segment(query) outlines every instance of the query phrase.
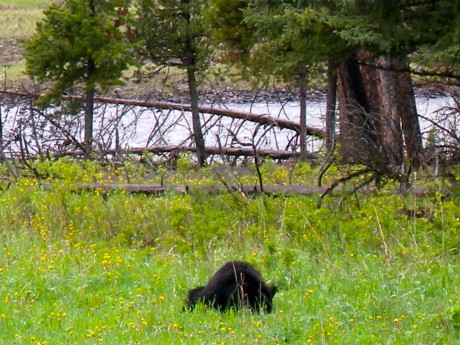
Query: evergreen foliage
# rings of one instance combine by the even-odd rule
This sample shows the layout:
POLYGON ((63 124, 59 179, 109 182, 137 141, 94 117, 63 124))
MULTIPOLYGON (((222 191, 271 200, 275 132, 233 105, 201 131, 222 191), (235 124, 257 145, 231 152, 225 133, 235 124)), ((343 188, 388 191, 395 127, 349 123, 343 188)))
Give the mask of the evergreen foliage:
MULTIPOLYGON (((251 66, 254 70, 282 77, 297 84, 305 75, 305 71, 323 71, 322 66, 328 61, 328 75, 334 75, 329 67, 335 65, 340 75, 339 103, 341 155, 345 162, 361 164, 369 167, 377 175, 386 175, 405 181, 405 175, 420 164, 422 145, 410 71, 415 66, 410 63, 416 59, 427 62, 418 72, 433 75, 455 77, 458 61, 458 41, 451 36, 458 32, 458 3, 443 1, 376 0, 368 1, 289 0, 231 1, 211 0, 210 8, 218 14, 233 6, 238 8, 244 27, 235 26, 231 16, 225 16, 216 22, 222 26, 214 30, 216 39, 224 39, 224 47, 233 44, 234 40, 220 33, 239 27, 239 35, 250 35, 251 46, 242 44, 237 49, 244 50, 250 56, 251 66), (403 152, 405 150, 409 168, 404 168, 403 152)), ((329 84, 329 90, 336 89, 329 84)))
POLYGON ((127 41, 119 23, 126 21, 124 12, 116 10, 127 6, 127 0, 99 1, 95 2, 95 10, 93 11, 85 0, 67 0, 61 4, 54 4, 44 11, 44 19, 37 23, 36 31, 32 38, 25 43, 26 72, 30 76, 35 78, 40 82, 54 82, 48 94, 50 98, 58 99, 67 90, 73 87, 84 85, 85 91, 98 86, 105 90, 112 85, 120 84, 120 79, 131 60, 128 50, 127 41), (93 73, 88 74, 88 64, 90 60, 94 61, 95 67, 93 73))
POLYGON ((152 1, 154 0, 139 0, 136 6, 136 10, 137 16, 136 21, 137 33, 143 44, 140 49, 141 57, 147 58, 157 66, 175 66, 184 68, 190 66, 197 70, 205 68, 208 56, 208 45, 202 21, 201 12, 204 2, 201 0, 188 0, 184 1, 166 0, 152 1))
POLYGON ((211 34, 217 41, 220 49, 224 49, 231 53, 226 56, 230 60, 237 58, 241 59, 246 57, 253 43, 252 29, 245 21, 245 9, 249 6, 250 0, 244 0, 226 1, 224 0, 212 0, 207 3, 205 10, 205 19, 208 25, 208 29, 211 34))
POLYGON ((198 107, 197 72, 206 68, 210 53, 208 49, 209 44, 203 24, 202 12, 205 2, 204 0, 157 0, 139 0, 135 10, 138 16, 136 21, 138 38, 141 42, 141 55, 149 60, 156 66, 175 66, 186 70, 192 113, 193 132, 197 149, 199 165, 204 166, 206 158, 205 146, 198 107))
POLYGON ((128 45, 125 33, 120 29, 126 20, 127 11, 126 9, 127 1, 123 0, 108 1, 82 0, 67 0, 61 4, 54 4, 44 11, 45 18, 38 22, 35 34, 25 45, 26 72, 30 76, 36 78, 39 82, 52 81, 52 86, 42 101, 46 103, 51 100, 60 100, 62 94, 74 87, 82 87, 85 94, 85 130, 84 137, 86 158, 92 150, 93 133, 94 99, 97 85, 104 90, 113 85, 119 84, 123 72, 128 66, 131 59, 128 53, 128 45))
POLYGON ((430 1, 392 0, 355 1, 343 0, 339 1, 319 0, 292 0, 274 1, 270 0, 252 1, 233 0, 229 1, 210 0, 209 8, 214 15, 212 21, 214 38, 223 42, 226 48, 243 50, 265 66, 268 63, 277 65, 277 69, 268 69, 275 72, 290 66, 289 62, 296 61, 300 58, 307 64, 318 62, 325 62, 328 58, 345 59, 358 51, 373 52, 372 57, 384 54, 408 54, 415 53, 412 58, 424 58, 424 62, 433 61, 440 63, 449 62, 452 69, 458 62, 460 49, 458 40, 460 12, 458 2, 440 0, 430 1), (232 14, 226 14, 229 9, 232 9, 232 14))

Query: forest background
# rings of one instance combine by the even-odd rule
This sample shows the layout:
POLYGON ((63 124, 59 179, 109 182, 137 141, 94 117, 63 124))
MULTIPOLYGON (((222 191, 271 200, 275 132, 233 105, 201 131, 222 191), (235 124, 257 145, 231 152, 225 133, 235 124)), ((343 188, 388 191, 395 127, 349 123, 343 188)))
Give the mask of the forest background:
MULTIPOLYGON (((180 154, 172 171, 168 166, 144 164, 152 156, 128 156, 122 161, 68 158, 4 160, 2 166, 0 221, 2 252, 0 259, 0 310, 1 342, 7 344, 116 344, 183 343, 344 344, 355 343, 410 344, 452 344, 457 341, 460 324, 460 290, 458 262, 460 215, 456 164, 444 164, 436 174, 431 165, 419 160, 421 150, 410 156, 402 129, 390 133, 402 143, 398 146, 374 127, 411 107, 395 99, 395 111, 372 112, 368 81, 408 84, 408 71, 401 56, 410 56, 411 68, 436 81, 455 96, 458 66, 458 7, 454 2, 434 1, 406 2, 312 1, 257 2, 261 7, 247 8, 247 1, 209 1, 207 10, 221 11, 215 28, 234 28, 214 31, 220 41, 235 49, 222 49, 222 58, 235 59, 247 66, 279 72, 284 82, 300 77, 292 87, 302 92, 305 80, 321 80, 321 71, 333 79, 327 68, 334 65, 340 78, 339 109, 354 150, 336 150, 334 163, 322 175, 323 183, 349 182, 328 196, 249 193, 241 187, 248 185, 312 186, 318 182, 319 166, 315 161, 294 161, 279 165, 273 159, 256 160, 236 169, 217 163, 206 166, 205 161, 190 154, 180 154), (192 313, 181 312, 187 289, 203 284, 220 265, 231 259, 247 260, 256 266, 266 278, 279 286, 273 314, 221 313, 200 308, 192 313), (162 186, 188 186, 178 193, 173 187, 158 195, 97 188, 89 191, 81 186, 121 183, 154 184, 162 186), (247 55, 249 45, 275 55, 247 55), (346 85, 361 76, 361 90, 346 85), (398 20, 404 20, 410 30, 399 32, 398 20), (374 180, 379 188, 355 188, 369 185, 374 180), (280 56, 279 61, 265 61, 268 56, 280 56), (367 149, 386 153, 374 160, 375 152, 367 149), (288 28, 283 36, 276 28, 288 28), (296 33, 295 28, 314 28, 296 33), (308 65, 298 56, 308 56, 308 65), (300 47, 292 46, 292 42, 305 43, 300 47), (248 60, 256 56, 263 61, 248 60)), ((14 72, 21 64, 17 39, 33 37, 35 20, 43 17, 42 10, 49 2, 1 2, 2 56, 6 69, 4 86, 13 81, 48 92, 42 103, 61 98, 60 88, 92 96, 82 79, 61 79, 47 73, 45 86, 34 84, 14 72)), ((43 55, 53 49, 34 49, 32 40, 28 62, 46 72, 43 55)), ((456 145, 445 149, 442 161, 455 163, 456 145)), ((380 100, 395 96, 379 83, 380 100)), ((152 9, 166 12, 171 1, 152 9)), ((115 14, 125 16, 124 7, 115 7, 115 14)), ((40 71, 27 66, 40 81, 40 71)), ((158 51, 151 55, 164 58, 158 51)), ((259 77, 252 68, 248 73, 259 77)), ((202 4, 184 1, 179 4, 202 4)))

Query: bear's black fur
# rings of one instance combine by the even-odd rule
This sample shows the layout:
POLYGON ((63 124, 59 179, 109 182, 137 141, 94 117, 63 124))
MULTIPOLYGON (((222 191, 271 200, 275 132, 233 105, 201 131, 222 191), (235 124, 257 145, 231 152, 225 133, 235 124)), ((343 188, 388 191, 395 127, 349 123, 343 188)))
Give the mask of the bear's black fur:
POLYGON ((252 312, 259 312, 262 306, 268 314, 272 311, 272 300, 277 290, 276 286, 268 286, 263 280, 259 272, 253 266, 246 262, 237 261, 233 261, 225 264, 213 275, 206 286, 202 286, 189 290, 188 295, 187 308, 192 311, 196 303, 201 302, 208 306, 222 311, 231 308, 238 309, 242 306, 248 306, 252 312))

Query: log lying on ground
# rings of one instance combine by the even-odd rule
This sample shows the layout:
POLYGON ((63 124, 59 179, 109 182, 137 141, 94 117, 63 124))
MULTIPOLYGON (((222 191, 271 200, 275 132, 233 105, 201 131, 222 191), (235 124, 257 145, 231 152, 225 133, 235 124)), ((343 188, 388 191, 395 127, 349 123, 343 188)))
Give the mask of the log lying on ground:
MULTIPOLYGON (((247 157, 254 156, 255 152, 260 157, 269 157, 275 159, 284 159, 295 158, 299 156, 299 153, 288 151, 283 151, 267 149, 256 149, 256 152, 252 148, 236 147, 206 147, 205 150, 206 154, 242 157, 247 157)), ((168 146, 161 146, 141 148, 113 149, 101 151, 97 150, 92 150, 96 154, 123 155, 130 154, 141 155, 146 152, 159 154, 163 153, 180 152, 196 152, 196 147, 190 146, 180 146, 170 145, 168 146)), ((81 151, 73 151, 62 154, 68 156, 79 156, 85 154, 81 151)), ((316 158, 312 154, 310 158, 316 158)))
MULTIPOLYGON (((267 185, 261 190, 260 186, 250 185, 224 187, 223 185, 211 186, 185 185, 169 185, 169 186, 153 184, 133 184, 95 183, 93 184, 80 184, 72 188, 76 191, 82 191, 99 192, 102 194, 112 191, 123 191, 129 193, 152 195, 159 195, 165 193, 181 194, 196 191, 205 192, 214 195, 231 192, 242 193, 248 195, 266 194, 269 195, 300 195, 307 196, 316 195, 320 196, 328 187, 309 186, 301 185, 267 185)), ((405 193, 420 197, 427 197, 430 193, 430 189, 418 186, 414 186, 405 193)), ((354 189, 343 186, 336 191, 341 192, 351 192, 354 189)), ((364 193, 371 193, 375 191, 375 188, 368 187, 363 190, 364 193)), ((45 189, 52 189, 52 184, 44 183, 40 186, 45 189)), ((393 194, 400 194, 399 190, 395 190, 393 194)), ((448 190, 444 194, 449 195, 448 190)))
MULTIPOLYGON (((255 114, 247 112, 242 112, 210 107, 200 107, 199 111, 204 114, 208 114, 246 120, 256 123, 275 126, 284 129, 288 129, 296 131, 298 134, 300 131, 300 126, 298 123, 287 120, 274 118, 266 115, 255 114)), ((153 102, 103 97, 96 97, 94 101, 102 103, 130 106, 135 106, 168 110, 191 111, 191 105, 165 102, 153 102)), ((325 134, 323 130, 307 126, 307 135, 314 136, 320 138, 324 138, 325 134)), ((4 91, 0 91, 0 93, 12 96, 27 97, 38 97, 42 95, 33 95, 22 92, 4 91)), ((84 97, 78 96, 63 96, 61 99, 73 101, 84 101, 84 97)))
MULTIPOLYGON (((130 193, 153 195, 158 195, 167 192, 177 194, 187 193, 192 190, 196 190, 206 192, 210 194, 218 194, 230 192, 227 187, 221 186, 200 186, 178 185, 168 185, 170 186, 147 184, 129 184, 95 183, 93 184, 84 184, 76 185, 73 189, 80 191, 96 191, 105 193, 111 191, 124 191, 130 193)), ((240 192, 249 195, 264 193, 269 194, 300 195, 310 195, 319 194, 325 191, 326 187, 306 186, 286 186, 278 185, 264 186, 263 192, 258 185, 256 186, 244 185, 246 186, 234 186, 230 187, 231 191, 240 192)), ((41 187, 48 190, 52 188, 52 184, 42 183, 41 187)))
MULTIPOLYGON (((189 188, 187 185, 173 185, 169 186, 146 184, 112 184, 97 183, 93 184, 80 184, 70 188, 79 191, 96 191, 105 193, 111 191, 123 191, 136 194, 157 195, 169 192, 176 194, 187 193, 189 188)), ((39 186, 47 190, 52 189, 52 184, 47 183, 43 183, 39 186)))
MULTIPOLYGON (((248 195, 266 194, 269 195, 301 195, 306 196, 315 195, 319 195, 327 189, 325 187, 311 186, 289 185, 271 185, 263 186, 263 190, 258 186, 242 185, 244 186, 231 186, 230 191, 242 193, 248 195)), ((197 189, 203 191, 205 191, 211 194, 219 194, 229 192, 228 188, 221 186, 189 186, 189 190, 197 189)))

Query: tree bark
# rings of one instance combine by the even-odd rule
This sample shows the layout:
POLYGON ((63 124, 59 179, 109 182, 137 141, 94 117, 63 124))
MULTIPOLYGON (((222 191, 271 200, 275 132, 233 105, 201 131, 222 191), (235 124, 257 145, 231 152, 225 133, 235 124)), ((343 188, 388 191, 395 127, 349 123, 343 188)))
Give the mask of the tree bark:
MULTIPOLYGON (((85 106, 85 119, 84 136, 85 158, 88 159, 92 150, 93 132, 94 106, 95 90, 94 81, 92 80, 96 70, 96 64, 93 57, 89 56, 87 60, 86 73, 86 83, 85 106)), ((94 16, 96 12, 95 0, 89 0, 88 5, 92 16, 94 16)))
MULTIPOLYGON (((213 186, 197 185, 166 185, 144 184, 96 184, 83 184, 72 186, 72 190, 77 191, 97 191, 100 193, 105 193, 111 191, 124 191, 128 193, 133 193, 151 195, 160 195, 165 192, 169 193, 178 194, 192 193, 195 191, 199 191, 213 195, 226 193, 234 191, 250 195, 260 194, 275 195, 302 195, 307 196, 324 194, 331 187, 323 187, 300 185, 270 185, 264 186, 263 192, 259 186, 251 185, 239 185, 237 186, 231 185, 229 189, 220 185, 213 186)), ((411 195, 419 197, 426 197, 430 192, 429 188, 423 187, 413 187, 407 192, 411 195)), ((45 190, 49 190, 53 188, 53 184, 47 183, 41 183, 39 186, 45 190)), ((366 194, 376 193, 374 188, 365 188, 361 191, 366 194)), ((413 218, 414 210, 402 210, 406 212, 413 218)), ((345 192, 349 192, 354 189, 345 187, 340 191, 345 192)), ((443 190, 442 192, 449 195, 451 191, 443 190)), ((399 195, 399 190, 395 190, 393 194, 399 195)))
POLYGON ((199 108, 198 103, 198 98, 197 85, 194 67, 190 66, 187 68, 187 72, 191 104, 192 120, 193 133, 197 150, 197 157, 200 168, 204 166, 206 162, 206 157, 205 144, 201 125, 199 108))
POLYGON ((337 96, 337 66, 336 62, 329 58, 327 70, 327 86, 326 121, 326 136, 325 140, 327 153, 331 153, 335 147, 336 108, 337 96))
MULTIPOLYGON (((266 149, 257 149, 255 152, 253 148, 243 147, 206 147, 205 151, 207 155, 219 155, 239 157, 253 157, 255 154, 261 157, 268 157, 281 160, 294 158, 298 158, 299 154, 295 152, 266 149)), ((155 154, 182 152, 196 152, 197 150, 196 146, 184 146, 170 145, 168 146, 142 147, 138 148, 101 150, 94 150, 92 151, 98 154, 119 155, 132 155, 134 154, 141 155, 147 152, 155 154)), ((55 155, 58 157, 67 156, 80 156, 85 152, 79 151, 70 151, 55 155)), ((314 159, 318 159, 317 155, 311 153, 307 158, 314 159)))
MULTIPOLYGON (((380 113, 379 132, 382 149, 382 152, 385 156, 387 168, 390 172, 396 176, 405 172, 402 170, 403 164, 403 152, 404 146, 402 138, 401 120, 400 115, 402 110, 398 101, 398 97, 397 73, 386 69, 378 71, 380 82, 378 86, 378 93, 380 97, 381 108, 380 113)), ((391 67, 392 62, 392 57, 388 56, 380 56, 379 63, 383 66, 391 67)))
POLYGON ((306 81, 307 79, 305 74, 300 77, 300 86, 299 90, 300 94, 300 131, 299 135, 300 151, 300 160, 305 161, 307 157, 307 139, 306 141, 307 135, 307 90, 306 81))
MULTIPOLYGON (((192 121, 193 133, 197 150, 197 157, 200 168, 205 165, 206 161, 205 143, 201 125, 199 108, 198 103, 198 96, 196 75, 198 58, 198 52, 194 44, 194 34, 191 30, 191 7, 188 8, 181 14, 187 24, 186 34, 184 43, 185 53, 184 59, 183 61, 186 68, 187 74, 191 105, 192 121)), ((182 2, 186 7, 190 6, 190 0, 183 0, 182 2)))
MULTIPOLYGON (((288 129, 300 133, 300 127, 299 123, 283 119, 275 118, 265 115, 251 113, 220 108, 206 107, 198 107, 200 113, 246 120, 252 122, 264 125, 275 126, 281 129, 288 129)), ((187 104, 155 102, 113 98, 107 97, 95 97, 94 100, 101 103, 144 107, 149 108, 174 110, 183 111, 191 111, 191 106, 187 104)), ((325 132, 318 128, 306 126, 307 134, 319 138, 325 138, 325 132)), ((35 95, 27 93, 14 91, 0 90, 0 94, 23 97, 38 97, 42 95, 35 95)), ((85 101, 85 97, 64 95, 62 98, 63 100, 78 101, 85 101)))
POLYGON ((386 175, 405 183, 411 170, 419 166, 422 147, 422 138, 416 110, 412 81, 408 72, 399 72, 408 68, 406 56, 395 55, 374 57, 369 53, 363 52, 359 54, 361 60, 378 59, 378 67, 367 65, 360 67, 357 60, 344 61, 339 64, 340 80, 339 96, 341 141, 342 153, 346 162, 362 164, 372 169, 376 176, 386 175), (406 153, 408 159, 403 159, 406 153))
POLYGON ((94 60, 89 59, 87 69, 87 82, 85 100, 85 117, 84 140, 84 144, 86 153, 85 155, 87 159, 92 151, 93 139, 93 128, 94 110, 95 88, 92 79, 96 69, 94 60))
MULTIPOLYGON (((400 114, 402 128, 404 137, 405 147, 409 166, 405 169, 408 171, 419 168, 421 163, 421 157, 423 149, 422 136, 418 116, 412 80, 411 76, 409 72, 403 72, 397 74, 398 100, 401 110, 400 114)), ((407 57, 401 55, 394 58, 393 65, 396 70, 409 70, 409 67, 407 57)))
POLYGON ((363 164, 380 170, 382 164, 379 149, 379 145, 374 120, 369 112, 370 108, 359 64, 356 59, 343 61, 339 65, 339 74, 340 78, 339 91, 340 134, 341 152, 344 162, 355 164, 363 164))

